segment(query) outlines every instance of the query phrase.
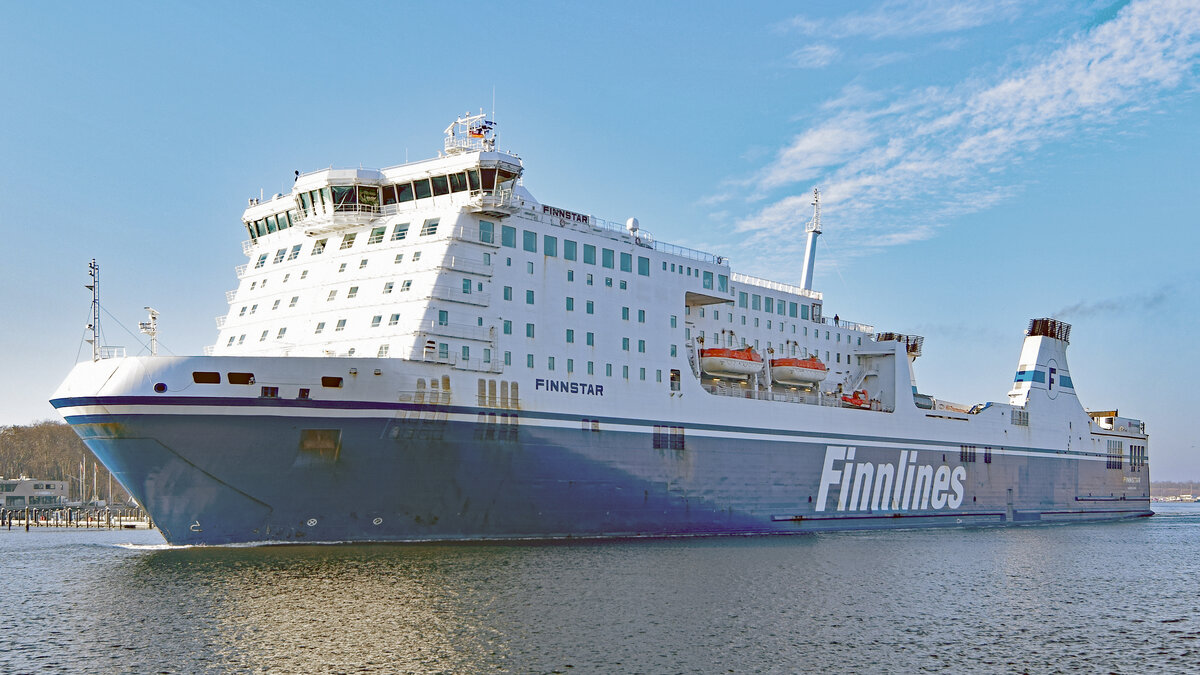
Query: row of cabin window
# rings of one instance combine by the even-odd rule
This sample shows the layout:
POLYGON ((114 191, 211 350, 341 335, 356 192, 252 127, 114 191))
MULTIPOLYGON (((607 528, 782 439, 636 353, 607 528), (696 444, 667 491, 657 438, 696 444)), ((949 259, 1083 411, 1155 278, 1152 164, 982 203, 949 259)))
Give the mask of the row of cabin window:
MULTIPOLYGON (((618 255, 613 249, 600 248, 600 266, 616 270, 619 262, 619 271, 633 273, 633 254, 623 252, 618 255)), ((542 236, 542 254, 548 257, 559 257, 558 237, 546 234, 542 236)), ((501 247, 517 248, 517 230, 513 226, 501 225, 501 247)), ((538 233, 522 229, 522 250, 534 253, 538 253, 538 233)), ((565 238, 562 242, 562 256, 566 261, 578 261, 579 247, 577 242, 565 238)), ((479 221, 479 241, 486 243, 494 243, 494 224, 487 221, 479 221)), ((583 244, 583 263, 593 265, 597 264, 597 247, 590 244, 583 244)), ((650 261, 648 257, 637 256, 637 273, 642 276, 650 276, 650 261)))
MULTIPOLYGON (((555 356, 548 356, 546 368, 550 371, 556 371, 557 365, 557 360, 555 356)), ((574 364, 574 359, 566 358, 565 363, 566 373, 575 373, 574 364)), ((526 368, 535 368, 535 355, 526 353, 526 368)), ((595 375, 595 361, 586 361, 586 375, 595 375)), ((605 363, 604 376, 613 378, 614 368, 612 363, 605 363)), ((626 380, 630 379, 630 366, 624 364, 621 368, 621 377, 626 380)), ((638 379, 644 382, 647 378, 647 368, 641 366, 638 371, 638 379)), ((511 366, 512 362, 511 352, 505 351, 504 356, 504 365, 511 366)), ((655 382, 662 383, 662 369, 657 369, 655 373, 655 382)))
MULTIPOLYGON (((303 244, 296 244, 291 249, 283 248, 276 251, 272 264, 295 259, 299 256, 303 244)), ((410 227, 410 223, 400 223, 393 226, 390 241, 398 241, 406 238, 410 227)), ((373 228, 367 239, 367 245, 379 244, 383 241, 387 231, 387 226, 373 228)), ((418 236, 431 236, 437 233, 439 222, 439 218, 425 220, 418 236)), ((344 234, 338 250, 346 250, 352 248, 356 240, 358 233, 344 234)), ((321 255, 327 248, 328 238, 315 240, 310 255, 321 255)), ((261 254, 254 267, 256 269, 263 267, 270 256, 269 252, 261 254)))
MULTIPOLYGON (((810 319, 810 306, 806 304, 799 304, 795 302, 789 302, 782 298, 765 297, 758 294, 749 294, 745 292, 738 292, 738 307, 772 314, 785 315, 793 318, 810 319)), ((811 315, 815 319, 820 316, 819 305, 813 304, 811 315)))
POLYGON ((286 229, 294 225, 295 218, 293 209, 288 211, 271 215, 264 218, 249 222, 244 223, 251 239, 256 241, 258 237, 286 229))
MULTIPOLYGON (((682 275, 693 276, 702 279, 702 288, 712 290, 714 286, 714 273, 710 271, 703 271, 699 268, 694 268, 690 266, 686 266, 682 264, 670 263, 669 270, 667 261, 662 261, 662 270, 682 275)), ((718 291, 724 293, 730 292, 729 283, 729 279, 727 275, 721 274, 716 276, 718 291)))
MULTIPOLYGON (((843 334, 839 332, 833 333, 829 330, 825 330, 825 340, 835 339, 836 342, 842 342, 843 334)), ((859 347, 862 343, 862 336, 853 336, 845 333, 845 340, 848 344, 856 339, 859 347)), ((712 310, 714 322, 720 320, 720 310, 712 310)), ((726 311, 729 323, 734 323, 734 313, 726 311)), ((753 327, 760 327, 760 321, 759 317, 753 317, 753 327)), ((817 328, 812 331, 813 337, 819 339, 821 330, 817 328)), ((768 319, 765 326, 769 330, 773 330, 773 321, 768 319)), ((786 323, 782 321, 778 323, 780 332, 784 332, 786 323)), ((699 318, 705 318, 705 308, 699 308, 699 318)), ((741 325, 748 325, 746 315, 741 315, 741 325)), ((809 328, 803 327, 803 336, 809 336, 809 328)), ((792 334, 797 334, 797 326, 792 324, 792 334)), ((685 311, 689 316, 691 313, 691 307, 686 307, 685 311)))

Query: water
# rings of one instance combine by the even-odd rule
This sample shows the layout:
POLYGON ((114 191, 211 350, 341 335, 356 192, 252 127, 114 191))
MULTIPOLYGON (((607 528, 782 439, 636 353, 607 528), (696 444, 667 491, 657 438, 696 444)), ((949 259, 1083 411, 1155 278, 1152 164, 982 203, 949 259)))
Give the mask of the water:
POLYGON ((277 672, 627 673, 956 672, 1174 672, 1200 668, 1200 505, 1158 505, 1155 518, 1095 525, 827 534, 813 536, 472 545, 299 546, 221 549, 170 549, 154 531, 0 531, 3 591, 0 597, 0 672, 277 672))

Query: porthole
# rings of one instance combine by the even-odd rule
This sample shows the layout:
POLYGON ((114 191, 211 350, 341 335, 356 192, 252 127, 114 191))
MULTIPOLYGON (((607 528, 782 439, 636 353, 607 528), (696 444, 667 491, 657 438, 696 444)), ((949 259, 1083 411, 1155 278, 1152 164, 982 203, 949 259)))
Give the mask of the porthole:
POLYGON ((156 393, 163 393, 167 391, 167 384, 160 382, 154 385, 153 388, 156 393))

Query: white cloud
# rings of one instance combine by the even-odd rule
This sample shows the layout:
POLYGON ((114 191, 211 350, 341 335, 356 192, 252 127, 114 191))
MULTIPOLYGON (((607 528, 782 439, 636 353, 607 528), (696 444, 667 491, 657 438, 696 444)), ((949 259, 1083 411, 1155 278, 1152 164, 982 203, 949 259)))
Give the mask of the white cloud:
POLYGON ((944 0, 890 0, 872 11, 849 14, 832 20, 817 20, 798 15, 787 22, 787 27, 808 35, 818 35, 827 38, 866 37, 874 39, 889 37, 912 37, 964 30, 1000 21, 1011 20, 1020 15, 1025 0, 994 0, 990 2, 951 3, 944 0))
MULTIPOLYGON (((808 189, 820 183, 827 213, 836 213, 840 232, 854 253, 931 237, 947 219, 979 211, 1010 198, 1020 187, 1004 180, 1005 170, 1030 158, 1044 144, 1069 137, 1090 135, 1138 113, 1158 108, 1163 97, 1194 80, 1200 54, 1200 4, 1192 0, 1140 0, 1123 7, 1111 19, 1027 58, 1025 63, 989 78, 969 80, 951 88, 930 88, 906 93, 887 102, 853 85, 821 108, 833 117, 798 134, 744 184, 753 201, 788 187, 803 194, 778 196, 736 225, 751 245, 770 241, 775 255, 790 256, 803 246, 802 230, 811 210, 808 189)), ((975 10, 942 13, 942 26, 963 25, 982 20, 975 10)), ((861 30, 881 24, 861 17, 848 17, 842 31, 861 30)), ((933 12, 933 5, 925 2, 923 11, 933 12)))
POLYGON ((840 57, 840 52, 837 48, 824 44, 814 44, 795 50, 790 57, 790 62, 794 67, 803 68, 822 68, 831 64, 840 57))

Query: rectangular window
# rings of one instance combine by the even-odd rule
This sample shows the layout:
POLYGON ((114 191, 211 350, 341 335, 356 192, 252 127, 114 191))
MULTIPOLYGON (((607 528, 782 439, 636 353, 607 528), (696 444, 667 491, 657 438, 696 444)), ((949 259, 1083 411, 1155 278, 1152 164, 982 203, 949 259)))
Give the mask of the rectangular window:
POLYGON ((709 271, 704 271, 702 278, 702 287, 706 289, 713 289, 713 273, 709 271))
POLYGON ((318 334, 322 333, 325 327, 325 322, 319 322, 316 327, 315 332, 313 333, 318 334))
POLYGON ((638 341, 638 353, 646 353, 646 342, 643 338, 638 341))
POLYGON ((566 329, 566 341, 569 345, 574 343, 574 329, 566 329))
POLYGON ((378 243, 382 242, 384 235, 386 231, 386 227, 377 227, 372 229, 371 233, 368 240, 368 245, 378 244, 378 243))
POLYGON ((639 308, 638 313, 638 323, 645 323, 646 311, 639 308))
POLYGON ((756 294, 752 294, 751 299, 751 309, 756 310, 761 310, 761 303, 762 299, 760 295, 756 294))
POLYGON ((527 338, 535 338, 535 325, 532 323, 526 323, 526 334, 527 338))
POLYGON ((325 249, 328 239, 320 239, 315 242, 312 250, 311 255, 318 255, 322 254, 325 249))
POLYGON ((448 326, 448 311, 444 310, 439 310, 437 322, 439 326, 448 326))
POLYGON ((389 281, 384 284, 383 290, 383 294, 388 294, 392 293, 394 286, 394 282, 389 281))
POLYGON ((394 226, 391 240, 394 241, 402 240, 406 238, 410 225, 409 223, 402 223, 394 226))
POLYGON ((739 292, 738 297, 738 306, 741 308, 748 308, 748 294, 745 292, 739 292))
POLYGON ((431 177, 433 196, 439 196, 444 195, 449 193, 449 187, 447 177, 443 175, 441 176, 435 176, 431 177))
POLYGON ((629 379, 629 367, 628 365, 624 365, 623 367, 622 365, 622 375, 623 379, 629 379))
POLYGON ((593 332, 586 332, 586 344, 589 346, 594 346, 595 339, 593 332))
POLYGON ((552 371, 555 370, 555 357, 549 355, 548 360, 548 370, 552 371))
POLYGON ((563 255, 564 259, 571 261, 577 260, 577 242, 570 240, 564 240, 563 245, 563 255))
POLYGON ((557 238, 549 235, 544 235, 543 240, 543 254, 547 256, 555 257, 558 255, 557 250, 557 238))
POLYGON ((447 343, 438 343, 438 357, 441 359, 449 359, 449 347, 447 343))
POLYGON ((412 201, 415 197, 413 185, 411 183, 395 184, 395 189, 398 202, 402 203, 412 201))
POLYGON ((525 230, 522 232, 523 236, 523 250, 530 252, 537 252, 537 236, 536 232, 525 230))
POLYGON ((343 250, 351 248, 354 242, 356 237, 356 233, 345 234, 341 244, 338 250, 343 250))
POLYGON ((380 326, 382 322, 382 315, 377 315, 372 318, 370 326, 371 325, 372 329, 380 326))
POLYGON ((514 248, 516 247, 516 228, 502 224, 501 229, 501 245, 505 247, 514 248))
POLYGON ((608 378, 612 376, 612 364, 610 363, 606 363, 605 366, 605 374, 608 378))
POLYGON ((627 337, 622 337, 622 351, 629 351, 630 347, 630 339, 627 337))
POLYGON ((671 315, 670 318, 670 327, 673 328, 677 328, 677 316, 675 315, 671 315))
POLYGON ((615 265, 615 251, 605 248, 602 251, 602 267, 613 269, 615 265))
POLYGON ((584 244, 583 262, 586 264, 595 265, 596 263, 596 247, 593 245, 584 244))
POLYGON ((534 304, 534 290, 526 290, 526 303, 530 305, 534 304))
POLYGON ((461 348, 461 356, 464 361, 469 360, 469 346, 463 345, 461 348))
POLYGON ((594 314, 594 301, 588 300, 586 303, 586 314, 594 314))
POLYGON ((422 199, 430 197, 432 194, 429 179, 421 179, 419 180, 413 181, 413 188, 415 199, 422 199))
POLYGON ((469 279, 462 279, 462 290, 463 294, 470 294, 472 289, 472 281, 469 279))
POLYGON ((287 260, 292 260, 296 259, 299 255, 302 245, 298 244, 294 245, 288 255, 287 260))
POLYGON ((801 305, 800 307, 801 319, 809 319, 809 305, 801 305))
POLYGON ((511 356, 511 352, 505 350, 503 358, 504 365, 508 366, 512 366, 511 356))
POLYGON ((346 323, 346 319, 340 319, 337 323, 335 328, 335 332, 343 331, 345 327, 346 323))
POLYGON ((429 219, 424 222, 419 236, 430 236, 436 234, 439 223, 439 219, 429 219))
POLYGON ((574 311, 574 298, 570 297, 566 297, 566 311, 574 311))
POLYGON ((568 358, 566 364, 566 368, 568 373, 573 373, 574 369, 573 363, 573 359, 568 358))
POLYGON ((512 287, 508 286, 504 286, 502 291, 503 295, 503 299, 507 301, 512 301, 512 287))
POLYGON ((632 272, 632 255, 628 253, 621 253, 619 258, 620 262, 620 270, 624 272, 632 272))
POLYGON ((502 326, 503 334, 510 335, 512 334, 512 324, 511 320, 504 320, 502 326))
POLYGON ((273 264, 283 261, 287 251, 286 247, 277 251, 275 256, 273 260, 273 264))
POLYGON ((534 366, 534 358, 533 354, 527 354, 527 367, 529 368, 533 368, 534 366))
POLYGON ((479 223, 479 241, 486 243, 494 243, 494 224, 490 222, 481 220, 479 223))
POLYGON ((293 296, 290 301, 289 304, 289 308, 295 307, 298 302, 299 297, 297 296, 293 296))
POLYGON ((401 287, 401 292, 406 292, 411 289, 412 280, 403 280, 401 287))
POLYGON ((718 275, 718 290, 724 293, 729 292, 728 277, 727 275, 718 275))
POLYGON ((390 315, 388 323, 389 326, 394 326, 398 324, 400 317, 399 313, 395 313, 390 315))
POLYGON ((360 288, 356 286, 352 286, 349 290, 347 297, 349 299, 355 298, 359 289, 360 288))
POLYGON ((458 173, 448 175, 451 192, 456 192, 465 191, 467 188, 467 177, 465 172, 458 173))
POLYGON ((638 274, 642 276, 649 276, 650 272, 650 263, 649 258, 640 256, 638 258, 638 274))
POLYGON ((337 292, 336 290, 331 290, 328 295, 327 297, 327 301, 331 301, 335 300, 337 292))

